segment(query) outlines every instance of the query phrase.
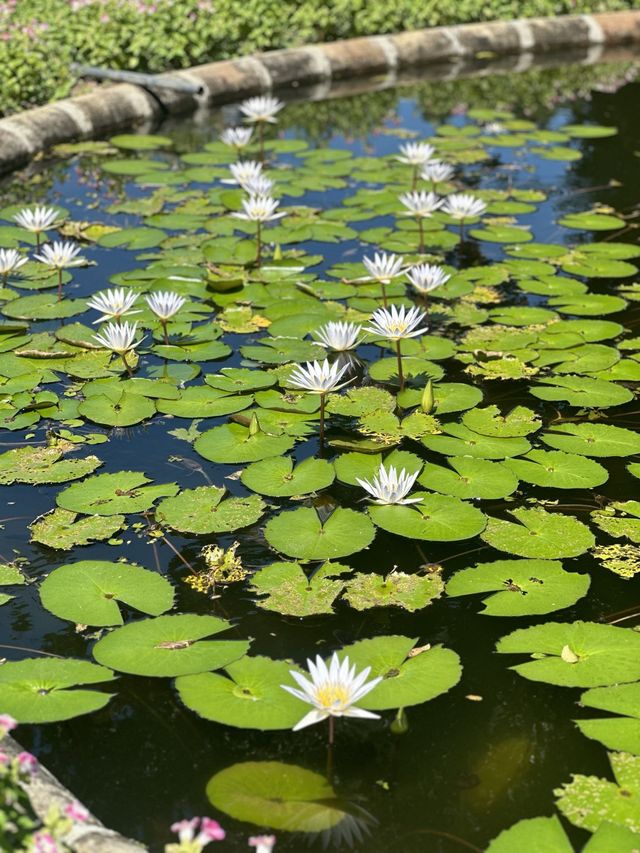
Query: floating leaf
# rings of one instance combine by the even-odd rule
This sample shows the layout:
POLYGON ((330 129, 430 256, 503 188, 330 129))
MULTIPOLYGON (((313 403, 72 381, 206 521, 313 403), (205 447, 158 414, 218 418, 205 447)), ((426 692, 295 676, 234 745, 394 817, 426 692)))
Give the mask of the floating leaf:
POLYGON ((252 433, 250 429, 239 424, 232 423, 216 427, 201 434, 194 444, 194 449, 204 458, 214 462, 223 463, 242 463, 258 461, 270 457, 281 456, 290 450, 295 443, 295 439, 287 435, 272 435, 266 432, 260 431, 252 433))
POLYGON ((531 394, 541 399, 551 401, 567 401, 571 406, 590 408, 604 408, 621 405, 633 400, 634 396, 627 388, 605 380, 582 376, 556 376, 547 378, 542 376, 538 381, 549 387, 534 386, 529 389, 531 394))
POLYGON ((441 595, 444 588, 443 581, 438 573, 430 573, 426 575, 411 575, 394 570, 385 577, 372 573, 356 573, 355 577, 347 582, 344 597, 351 607, 361 611, 375 607, 396 606, 412 612, 425 607, 441 595))
POLYGON ((520 480, 542 487, 550 487, 562 489, 593 488, 607 482, 608 472, 603 466, 587 457, 555 451, 533 450, 518 459, 507 459, 503 464, 510 468, 520 480))
POLYGON ((538 430, 541 425, 540 417, 527 407, 517 406, 506 415, 502 416, 498 407, 494 405, 483 409, 475 408, 465 414, 462 419, 463 424, 471 430, 483 435, 499 437, 510 437, 525 436, 538 430))
POLYGON ((640 453, 640 434, 623 428, 605 424, 589 423, 567 423, 565 424, 554 424, 551 431, 544 432, 539 436, 545 443, 556 449, 585 456, 600 457, 627 456, 640 453))
POLYGON ((621 502, 613 502, 603 510, 598 510, 591 513, 592 519, 599 528, 615 538, 625 537, 635 543, 640 543, 640 502, 633 500, 621 502))
POLYGON ((327 487, 333 482, 335 475, 333 468, 329 462, 323 459, 307 458, 294 467, 293 458, 285 456, 266 459, 253 463, 242 471, 241 480, 246 487, 260 494, 275 497, 287 497, 315 492, 327 487))
POLYGON ((495 647, 501 653, 530 655, 535 659, 511 668, 527 679, 570 687, 594 687, 634 681, 640 679, 640 634, 629 630, 604 624, 577 621, 570 623, 547 623, 528 628, 517 630, 501 639, 495 647))
POLYGON ((40 588, 40 596, 43 606, 61 619, 67 619, 79 624, 98 626, 123 625, 123 619, 117 601, 150 615, 160 615, 173 605, 173 587, 163 576, 134 564, 116 563, 92 560, 60 566, 45 578, 40 588))
POLYGON ((94 647, 93 654, 97 661, 118 671, 139 675, 165 677, 194 674, 220 668, 243 656, 249 648, 249 642, 241 640, 208 640, 204 639, 229 628, 229 623, 216 617, 190 614, 178 615, 165 615, 129 623, 104 636, 94 647))
POLYGON ((495 593, 483 600, 484 608, 481 613, 494 616, 514 616, 546 614, 572 605, 587 593, 590 583, 589 576, 564 571, 560 562, 545 560, 500 560, 490 563, 479 564, 471 568, 462 570, 453 575, 446 585, 447 595, 455 597, 490 592, 495 593))
POLYGON ((153 416, 157 410, 154 401, 142 395, 122 391, 120 392, 90 396, 79 404, 78 409, 79 413, 95 423, 111 426, 124 427, 139 423, 153 416))
POLYGON ((117 473, 100 474, 89 478, 62 491, 57 497, 57 504, 64 509, 88 514, 107 515, 142 512, 150 508, 156 500, 162 497, 175 495, 178 491, 177 484, 145 485, 152 481, 140 472, 122 471, 117 473))
POLYGON ((266 597, 257 599, 259 607, 286 615, 302 617, 316 614, 333 612, 333 604, 344 588, 344 581, 337 578, 352 571, 348 567, 338 563, 327 562, 322 565, 308 578, 301 565, 294 562, 277 562, 266 566, 256 572, 252 578, 252 591, 266 597))
POLYGON ((481 538, 493 547, 519 556, 546 559, 554 559, 579 556, 595 544, 595 539, 588 527, 573 517, 560 514, 552 514, 540 507, 527 508, 521 507, 508 512, 515 518, 517 523, 490 517, 481 538))
POLYGON ((395 449, 383 458, 381 453, 361 453, 357 452, 343 453, 335 459, 334 464, 336 475, 341 482, 360 487, 357 479, 365 479, 370 480, 378 474, 381 463, 387 470, 391 467, 395 467, 398 472, 404 470, 409 473, 417 472, 422 468, 423 462, 419 457, 412 453, 395 449))
POLYGON ((518 478, 502 463, 465 456, 455 456, 448 459, 449 468, 427 463, 417 481, 426 488, 462 499, 500 499, 513 493, 518 485, 518 478))
POLYGON ((554 815, 553 817, 539 817, 522 820, 500 833, 488 846, 486 853, 512 853, 517 850, 521 850, 527 853, 574 853, 573 848, 558 818, 554 815))
POLYGON ((38 447, 26 446, 12 449, 0 455, 0 485, 8 485, 19 483, 37 484, 48 483, 58 483, 80 478, 91 473, 103 463, 96 456, 89 456, 82 459, 63 459, 63 451, 56 447, 38 447))
POLYGON ((632 753, 640 756, 640 683, 634 683, 607 687, 594 688, 583 693, 579 702, 584 707, 597 709, 621 716, 582 720, 576 720, 577 726, 585 736, 601 742, 609 749, 632 753))
POLYGON ((5 662, 0 668, 0 707, 20 723, 46 723, 69 719, 104 708, 113 694, 83 689, 83 685, 96 684, 113 680, 114 674, 111 670, 83 660, 56 658, 31 658, 16 662, 5 662))
POLYGON ((303 508, 282 512, 267 523, 263 531, 268 543, 275 549, 288 556, 305 560, 324 560, 342 557, 362 550, 370 545, 375 535, 375 528, 367 516, 354 510, 337 507, 323 523, 314 508, 303 508))
POLYGON ((486 459, 501 459, 526 453, 531 446, 525 437, 499 437, 483 435, 473 431, 463 424, 450 424, 443 427, 443 435, 424 436, 421 441, 427 448, 436 452, 452 456, 469 456, 486 459))
POLYGON ((110 538, 124 526, 125 519, 123 515, 101 516, 97 515, 78 518, 77 513, 60 508, 56 508, 50 512, 36 519, 30 526, 32 541, 42 544, 54 549, 69 550, 76 546, 86 545, 93 541, 101 541, 110 538))
POLYGON ((238 497, 229 497, 223 500, 226 489, 213 486, 203 486, 193 489, 186 489, 161 501, 156 510, 156 519, 183 533, 204 534, 226 532, 249 526, 257 522, 263 513, 265 506, 263 501, 258 496, 238 497))
POLYGON ((225 392, 217 392, 209 387, 201 386, 184 388, 178 400, 160 400, 157 404, 158 411, 178 417, 191 418, 198 418, 217 417, 234 413, 249 407, 253 401, 253 397, 249 395, 231 395, 225 392))
POLYGON ((608 214, 593 212, 586 212, 582 213, 574 213, 565 215, 558 220, 558 224, 571 229, 582 230, 603 231, 620 229, 625 227, 625 221, 619 217, 608 214))
POLYGON ((487 522, 486 516, 478 509, 455 497, 424 492, 415 492, 411 496, 423 498, 420 503, 409 505, 370 505, 369 513, 375 524, 388 532, 408 538, 435 541, 456 541, 473 537, 482 532, 487 522))

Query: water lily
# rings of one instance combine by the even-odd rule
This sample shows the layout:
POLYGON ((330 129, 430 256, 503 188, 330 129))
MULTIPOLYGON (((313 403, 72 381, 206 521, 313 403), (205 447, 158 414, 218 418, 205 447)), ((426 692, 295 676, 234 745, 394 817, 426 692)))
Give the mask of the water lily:
POLYGON ((238 151, 242 150, 250 144, 253 133, 253 128, 249 127, 234 127, 225 129, 220 136, 220 141, 238 151))
POLYGON ((139 294, 123 288, 115 288, 96 294, 87 303, 87 307, 92 308, 98 311, 102 314, 93 324, 101 323, 107 320, 118 320, 124 316, 129 316, 141 312, 131 310, 137 299, 139 294))
POLYGON ((81 248, 70 241, 56 241, 50 244, 45 244, 41 249, 39 254, 35 254, 34 259, 58 272, 58 300, 62 299, 62 269, 80 266, 86 263, 85 259, 79 256, 81 248))
POLYGON ((421 172, 421 177, 425 180, 432 182, 432 190, 435 190, 435 185, 439 182, 449 181, 454 176, 455 172, 454 168, 449 164, 442 161, 432 160, 423 165, 421 172))
POLYGON ((413 167, 412 184, 412 190, 416 187, 420 167, 432 159, 436 152, 435 148, 431 144, 420 142, 409 142, 400 146, 400 154, 396 155, 396 159, 405 164, 413 167))
POLYGON ((464 231, 464 224, 467 219, 480 216, 486 211, 487 206, 485 202, 471 194, 463 193, 456 193, 446 197, 442 210, 450 216, 460 222, 460 240, 463 241, 464 231))
POLYGON ((357 707, 357 703, 380 683, 382 678, 378 677, 366 682, 372 667, 367 667, 357 674, 355 665, 351 666, 347 655, 341 662, 335 651, 328 667, 318 654, 315 662, 308 659, 307 663, 310 679, 295 671, 289 671, 300 689, 285 685, 281 685, 283 689, 302 701, 313 706, 313 710, 304 716, 292 729, 296 731, 327 719, 331 721, 330 738, 332 743, 332 726, 334 717, 349 717, 377 719, 379 715, 357 707))
POLYGON ((483 133, 490 135, 495 135, 504 133, 507 129, 503 124, 497 121, 492 121, 483 126, 483 133))
POLYGON ((411 268, 406 274, 412 286, 423 298, 426 306, 426 298, 429 293, 447 282, 451 277, 440 265, 420 264, 411 268))
POLYGON ((168 322, 183 306, 187 300, 175 292, 165 291, 156 291, 144 297, 149 308, 159 320, 163 330, 164 343, 169 344, 167 326, 168 322))
POLYGON ((5 284, 9 276, 16 273, 22 266, 28 262, 28 258, 15 249, 0 249, 0 274, 5 284))
POLYGON ((171 831, 178 835, 179 844, 166 845, 165 850, 169 853, 200 853, 212 841, 223 841, 227 834, 217 821, 206 817, 177 821, 171 825, 171 831))
POLYGON ((277 115, 284 106, 284 103, 277 98, 268 96, 259 96, 250 98, 241 103, 240 110, 243 113, 245 121, 256 125, 258 130, 260 157, 262 162, 264 159, 264 128, 266 124, 273 124, 277 123, 277 115))
POLYGON ((329 322, 322 327, 315 331, 314 335, 319 339, 319 343, 329 349, 339 352, 343 352, 352 349, 357 345, 359 337, 362 331, 362 327, 354 323, 342 322, 329 322))
POLYGON ((274 181, 263 174, 261 174, 256 177, 249 180, 243 185, 243 189, 250 195, 259 195, 268 196, 272 193, 274 186, 274 181))
POLYGON ((365 330, 375 335, 395 342, 397 359, 400 390, 404 389, 404 377, 401 352, 401 340, 418 336, 428 331, 426 327, 420 327, 420 323, 425 319, 425 313, 415 306, 409 309, 392 305, 388 308, 381 308, 374 311, 370 319, 371 325, 365 330))
POLYGON ((411 473, 403 469, 399 472, 393 465, 387 470, 381 462, 377 475, 371 480, 356 478, 358 484, 371 495, 375 504, 388 505, 392 504, 405 505, 422 502, 422 498, 407 498, 406 495, 410 492, 420 472, 411 473))
POLYGON ((136 338, 138 323, 132 323, 126 322, 122 323, 110 322, 101 329, 101 333, 93 336, 102 346, 120 356, 129 375, 133 374, 126 358, 127 354, 139 346, 143 339, 136 342, 136 338))
POLYGON ((236 218, 256 223, 256 258, 255 263, 259 267, 262 257, 262 225, 267 222, 277 220, 285 216, 286 212, 282 211, 278 212, 279 201, 274 199, 270 196, 264 195, 252 195, 247 198, 242 200, 243 211, 231 214, 236 218))
POLYGON ((234 163, 229 165, 229 170, 231 173, 232 177, 222 179, 221 183, 238 185, 244 188, 249 183, 256 180, 262 173, 263 166, 260 162, 252 160, 247 160, 234 163))
POLYGON ((289 377, 289 383, 296 388, 320 395, 320 410, 319 433, 320 449, 322 453, 324 445, 325 400, 328 393, 345 386, 348 382, 341 382, 342 378, 349 367, 349 363, 341 366, 337 363, 331 364, 326 358, 322 363, 317 361, 308 362, 304 365, 298 365, 289 377))
POLYGON ((256 853, 269 853, 274 847, 276 843, 276 836, 272 835, 262 835, 260 836, 253 836, 248 838, 248 846, 256 848, 256 853))
POLYGON ((39 248, 41 234, 54 226, 57 222, 61 214, 58 209, 41 206, 37 206, 34 208, 25 208, 13 216, 14 221, 21 227, 35 234, 36 235, 37 245, 39 248))
POLYGON ((419 231, 419 239, 418 252, 424 253, 424 226, 423 219, 429 217, 442 206, 443 200, 435 192, 413 191, 399 196, 399 201, 408 209, 402 213, 404 215, 416 217, 419 231))
POLYGON ((366 256, 363 259, 363 264, 369 273, 369 277, 364 280, 374 280, 381 284, 383 297, 383 304, 387 306, 386 285, 390 283, 392 279, 401 275, 404 271, 403 267, 404 257, 393 254, 389 254, 384 253, 374 253, 373 259, 366 256))

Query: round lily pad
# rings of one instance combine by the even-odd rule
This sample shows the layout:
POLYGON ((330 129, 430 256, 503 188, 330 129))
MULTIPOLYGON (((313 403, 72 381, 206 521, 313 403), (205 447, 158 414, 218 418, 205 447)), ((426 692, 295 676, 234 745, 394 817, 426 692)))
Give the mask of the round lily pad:
POLYGON ((295 465, 291 457, 285 456, 266 459, 253 463, 242 471, 241 480, 246 487, 260 494, 275 497, 287 497, 315 492, 327 487, 333 482, 335 475, 333 467, 328 461, 310 457, 295 465))
POLYGON ((121 472, 96 475, 63 490, 57 497, 57 504, 64 509, 88 514, 111 515, 142 512, 150 508, 159 497, 176 495, 179 487, 175 484, 146 485, 152 481, 140 472, 123 471, 121 472))
POLYGON ((525 436, 538 430, 541 425, 540 417, 526 407, 518 406, 503 416, 497 406, 493 405, 485 408, 473 408, 462 417, 463 424, 471 430, 483 435, 501 437, 512 437, 525 436))
POLYGON ((412 493, 412 497, 422 498, 420 503, 409 505, 370 505, 369 514, 376 525, 389 532, 408 538, 435 541, 456 541, 474 537, 483 531, 488 520, 480 510, 457 498, 445 495, 422 492, 412 493))
POLYGON ((359 671, 368 666, 372 667, 369 678, 382 676, 383 681, 357 703, 359 707, 374 711, 413 706, 428 701, 450 690, 460 679, 462 671, 458 654, 441 646, 414 648, 416 640, 403 636, 380 636, 372 639, 362 640, 344 648, 340 657, 348 656, 350 662, 359 671))
POLYGON ((124 427, 139 423, 153 416, 156 411, 156 406, 153 400, 141 395, 124 391, 114 394, 110 393, 90 396, 79 404, 78 409, 79 413, 94 423, 110 426, 124 427))
POLYGON ((518 478, 504 463, 464 456, 455 456, 448 459, 449 469, 429 462, 425 466, 417 481, 424 487, 443 494, 463 499, 501 499, 511 494, 518 488, 518 478))
POLYGON ((253 395, 232 395, 225 392, 216 391, 206 386, 185 387, 178 400, 159 400, 157 404, 158 411, 179 417, 190 418, 197 418, 216 417, 231 414, 247 408, 253 403, 253 395))
POLYGON ((174 529, 184 533, 204 534, 226 532, 235 530, 252 525, 261 517, 265 507, 264 503, 258 496, 238 497, 230 497, 223 499, 226 489, 213 486, 203 486, 193 489, 182 490, 178 495, 166 498, 157 506, 156 519, 161 523, 165 523, 174 529))
POLYGON ((0 669, 0 707, 20 723, 44 723, 65 720, 96 711, 104 707, 113 696, 109 693, 83 689, 85 685, 96 684, 113 680, 115 676, 111 670, 83 660, 56 658, 31 658, 16 662, 5 662, 0 669))
POLYGON ((501 639, 496 646, 497 652, 512 654, 528 654, 535 659, 512 667, 517 673, 531 680, 571 687, 592 687, 631 682, 640 679, 640 634, 627 629, 599 623, 577 621, 570 623, 547 623, 528 628, 517 630, 501 639))
POLYGON ((365 479, 370 480, 378 474, 381 463, 388 471, 390 467, 395 467, 398 472, 404 470, 408 473, 414 473, 420 470, 423 464, 422 460, 416 455, 407 451, 394 450, 383 459, 382 453, 366 453, 352 452, 342 454, 335 459, 334 464, 336 475, 340 481, 360 488, 358 479, 365 479))
POLYGON ((593 488, 607 482, 608 472, 603 466, 593 460, 583 456, 555 451, 532 450, 523 457, 505 460, 504 464, 521 480, 542 487, 565 489, 593 488))
POLYGON ((595 544, 595 539, 588 527, 574 517, 550 513, 540 507, 527 508, 521 507, 509 512, 517 520, 513 522, 490 517, 481 538, 494 548, 524 557, 551 559, 579 556, 595 544))
POLYGON ((217 773, 209 780, 206 790, 208 799, 215 808, 235 819, 251 823, 258 826, 293 832, 319 833, 330 829, 346 818, 345 812, 339 807, 334 790, 324 776, 295 765, 267 761, 238 763, 217 773))
POLYGON ((268 543, 275 549, 286 555, 304 560, 319 560, 339 558, 362 550, 370 545, 375 535, 375 529, 368 517, 364 514, 350 509, 338 508, 323 522, 315 509, 303 507, 295 510, 282 512, 267 523, 263 531, 268 543))
POLYGON ((494 616, 514 616, 546 614, 572 605, 587 593, 590 583, 589 575, 566 572, 560 562, 545 560, 526 560, 501 560, 490 563, 479 564, 474 567, 457 572, 447 583, 447 595, 452 597, 491 592, 495 593, 483 600, 484 608, 481 613, 494 616))
POLYGON ((583 693, 580 699, 580 706, 602 710, 619 716, 594 719, 581 719, 576 721, 577 726, 585 736, 601 742, 609 749, 618 750, 640 755, 640 683, 594 688, 583 693))
POLYGON ((295 439, 287 435, 272 435, 266 432, 259 431, 252 434, 250 429, 239 424, 232 423, 216 427, 201 434, 194 444, 194 449, 204 458, 214 462, 223 463, 242 463, 258 461, 266 458, 283 455, 295 445, 295 439))
POLYGON ((173 587, 163 576, 134 564, 118 563, 102 561, 81 561, 77 563, 61 566, 46 577, 40 588, 40 596, 43 606, 61 619, 67 619, 79 624, 98 626, 123 625, 123 620, 118 601, 149 615, 160 615, 173 605, 173 587))
POLYGON ((450 424, 443 427, 443 434, 437 435, 427 435, 422 438, 422 443, 432 451, 452 456, 469 456, 486 459, 501 459, 526 453, 531 446, 527 439, 521 436, 513 437, 500 437, 483 435, 473 431, 463 424, 450 424))
POLYGON ((54 549, 69 550, 75 546, 86 545, 93 541, 98 541, 109 539, 124 526, 125 519, 123 515, 99 516, 88 516, 77 518, 79 514, 57 507, 55 509, 36 519, 30 526, 32 540, 54 549))
POLYGON ((216 617, 190 614, 160 616, 129 623, 111 632, 98 641, 93 650, 94 657, 97 661, 118 671, 139 675, 165 677, 194 674, 221 668, 243 656, 249 648, 249 642, 241 640, 206 640, 206 638, 230 628, 229 623, 216 617))
POLYGON ((594 457, 628 456, 640 453, 640 434, 634 431, 611 425, 594 423, 567 423, 554 425, 549 431, 542 432, 540 436, 541 440, 551 447, 565 452, 594 457))
POLYGON ((411 612, 425 607, 442 594, 444 584, 439 574, 435 572, 426 575, 408 574, 394 570, 385 577, 374 573, 356 573, 353 579, 348 581, 345 586, 344 598, 352 608, 362 611, 375 607, 397 606, 411 612))
MULTIPOLYGON (((461 383, 454 383, 438 382, 433 384, 433 390, 434 406, 432 414, 440 415, 462 411, 472 408, 482 401, 482 391, 474 386, 461 383)), ((424 389, 406 388, 398 394, 398 404, 404 408, 420 405, 424 389)))
POLYGON ((522 820, 500 833, 488 846, 485 853, 512 853, 517 850, 527 851, 527 853, 574 853, 574 850, 557 816, 548 817, 539 817, 522 820))
POLYGON ((205 719, 239 728, 266 730, 291 729, 305 715, 305 706, 301 701, 283 689, 281 685, 292 682, 290 673, 292 669, 301 672, 299 668, 291 664, 265 657, 244 657, 225 667, 225 675, 210 672, 183 676, 176 680, 176 688, 184 704, 205 719))
POLYGON ((0 455, 0 485, 10 485, 14 483, 40 484, 45 483, 58 483, 80 478, 92 472, 103 463, 95 456, 89 456, 82 459, 64 459, 62 450, 55 447, 41 447, 25 446, 12 449, 0 455))

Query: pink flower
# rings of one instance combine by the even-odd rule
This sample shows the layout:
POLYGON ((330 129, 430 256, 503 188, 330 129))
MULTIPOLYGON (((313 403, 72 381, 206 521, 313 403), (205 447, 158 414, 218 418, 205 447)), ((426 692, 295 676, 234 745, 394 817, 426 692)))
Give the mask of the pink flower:
POLYGON ((177 834, 180 842, 182 843, 194 841, 195 832, 198 827, 200 822, 200 818, 192 818, 194 819, 176 822, 171 825, 171 831, 177 834))
POLYGON ((0 767, 8 765, 9 761, 9 757, 6 753, 2 752, 0 752, 0 767))
POLYGON ((36 772, 38 765, 38 760, 30 752, 22 751, 17 757, 17 761, 20 771, 32 775, 36 772))
POLYGON ((276 836, 272 835, 263 835, 261 836, 254 836, 249 838, 248 843, 250 847, 256 847, 257 853, 270 853, 276 842, 276 836))
POLYGON ((66 806, 64 810, 64 813, 75 822, 85 822, 89 817, 89 812, 79 803, 74 801, 66 806))
POLYGON ((52 835, 47 832, 38 832, 32 837, 34 853, 59 853, 59 847, 52 835))
POLYGON ((7 714, 0 714, 0 736, 5 734, 11 731, 17 727, 18 723, 14 718, 7 714))
POLYGON ((201 829, 196 841, 203 845, 203 846, 210 841, 219 841, 224 840, 226 834, 224 830, 217 821, 206 817, 203 817, 201 821, 201 829))

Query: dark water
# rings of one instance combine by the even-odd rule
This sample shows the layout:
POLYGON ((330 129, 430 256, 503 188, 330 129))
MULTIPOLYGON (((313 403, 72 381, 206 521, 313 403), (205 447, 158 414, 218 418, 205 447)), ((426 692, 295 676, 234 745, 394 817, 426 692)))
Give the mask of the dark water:
MULTIPOLYGON (((359 613, 338 602, 335 615, 297 620, 258 609, 244 588, 228 587, 220 601, 211 602, 183 584, 184 565, 164 546, 153 549, 130 528, 119 548, 99 543, 65 556, 28 542, 27 523, 53 506, 58 487, 19 486, 0 490, 0 518, 20 517, 3 523, 0 552, 6 560, 16 552, 29 558, 28 575, 38 579, 60 564, 81 559, 129 559, 151 568, 157 555, 162 572, 176 584, 178 612, 213 612, 233 620, 235 636, 254 638, 253 653, 302 659, 377 634, 403 634, 452 648, 460 655, 464 669, 461 682, 447 694, 408 711, 409 732, 398 736, 389 733, 390 712, 372 724, 338 723, 333 785, 370 833, 356 850, 447 853, 465 849, 460 838, 480 849, 500 830, 521 818, 554 813, 553 791, 574 772, 610 776, 604 747, 580 735, 572 721, 584 713, 575 705, 580 691, 529 682, 508 669, 509 659, 493 652, 496 641, 517 627, 553 620, 597 619, 638 602, 638 581, 624 581, 606 572, 588 556, 566 561, 569 568, 592 572, 589 596, 574 607, 537 619, 490 618, 479 615, 478 599, 441 599, 415 615, 391 608, 359 613)), ((545 189, 550 199, 518 222, 531 225, 537 242, 594 239, 594 235, 561 230, 554 223, 560 214, 603 202, 628 215, 637 207, 640 164, 640 84, 629 81, 616 91, 603 91, 629 70, 623 67, 596 69, 573 68, 495 80, 493 94, 487 80, 432 83, 321 104, 293 104, 282 114, 286 137, 309 137, 324 145, 380 155, 395 152, 401 139, 393 132, 400 126, 429 136, 442 118, 462 126, 466 121, 463 106, 494 106, 500 101, 549 128, 583 121, 619 127, 618 136, 578 143, 584 157, 572 163, 538 161, 538 171, 529 174, 519 150, 499 148, 495 168, 465 166, 466 185, 505 187, 512 178, 517 186, 545 189), (590 98, 574 97, 579 85, 593 89, 590 98)), ((178 701, 171 680, 121 676, 115 698, 102 712, 55 725, 19 727, 19 738, 107 824, 158 849, 169 839, 168 824, 182 817, 206 813, 219 819, 229 833, 224 849, 243 851, 252 828, 213 811, 204 790, 211 775, 241 760, 280 760, 323 773, 326 760, 326 730, 318 725, 298 734, 254 732, 229 728, 201 720, 178 701)), ((205 483, 199 472, 167 460, 175 454, 204 465, 210 480, 238 495, 247 493, 239 482, 224 479, 239 466, 206 464, 187 443, 169 437, 166 430, 189 422, 156 418, 145 425, 116 431, 97 450, 106 471, 144 470, 152 479, 192 488, 205 483)), ((134 224, 137 217, 105 214, 109 201, 141 190, 101 172, 96 160, 80 158, 29 173, 27 183, 5 185, 5 201, 38 198, 70 207, 72 218, 134 224)), ((91 641, 42 609, 33 585, 0 610, 0 639, 10 660, 23 658, 22 646, 65 656, 90 657, 91 641)), ((408 573, 427 561, 442 562, 447 572, 504 556, 476 539, 453 543, 416 543, 379 531, 372 548, 343 561, 360 570, 387 572, 395 565, 408 573)), ((132 252, 91 247, 82 253, 99 263, 74 275, 73 297, 105 288, 112 274, 144 265, 132 252)), ((234 536, 171 539, 189 561, 208 540, 228 545, 238 537, 244 563, 255 568, 273 561, 257 526, 234 536)), ((184 151, 214 139, 233 108, 199 123, 172 123, 157 131, 174 136, 184 151)), ((552 417, 553 406, 534 402, 523 383, 482 383, 485 405, 499 401, 504 408, 523 402, 552 417)), ((615 500, 636 496, 638 482, 625 473, 623 462, 604 460, 612 477, 597 492, 615 500)), ((312 244, 304 248, 326 255, 318 274, 339 260, 356 260, 373 249, 354 240, 341 244, 312 244)), ((279 833, 277 850, 344 849, 336 838, 311 839, 279 833)), ((352 188, 308 195, 302 203, 333 208, 352 188)), ((609 423, 638 428, 634 403, 611 410, 609 423)), ((584 505, 570 511, 585 521, 594 495, 562 491, 562 501, 584 505)), ((487 243, 470 247, 467 262, 501 257, 501 248, 487 243)), ((208 373, 241 362, 236 350, 247 336, 225 337, 236 352, 228 360, 203 366, 208 373)), ((626 313, 612 318, 634 330, 640 315, 632 302, 626 313)), ((447 361, 447 381, 465 381, 459 365, 447 361)), ((297 444, 296 458, 310 455, 316 448, 313 441, 297 444)), ((502 513, 503 501, 482 503, 489 516, 502 513)), ((549 497, 548 492, 521 484, 526 496, 549 497)), ((591 291, 608 292, 612 283, 591 280, 591 291)), ((613 239, 637 241, 633 218, 628 232, 613 239)), ((383 218, 354 226, 367 228, 388 222, 383 218)), ((338 497, 347 492, 337 483, 330 490, 338 497)), ((207 429, 224 418, 204 422, 207 429)), ((575 830, 577 843, 587 837, 575 830)))

